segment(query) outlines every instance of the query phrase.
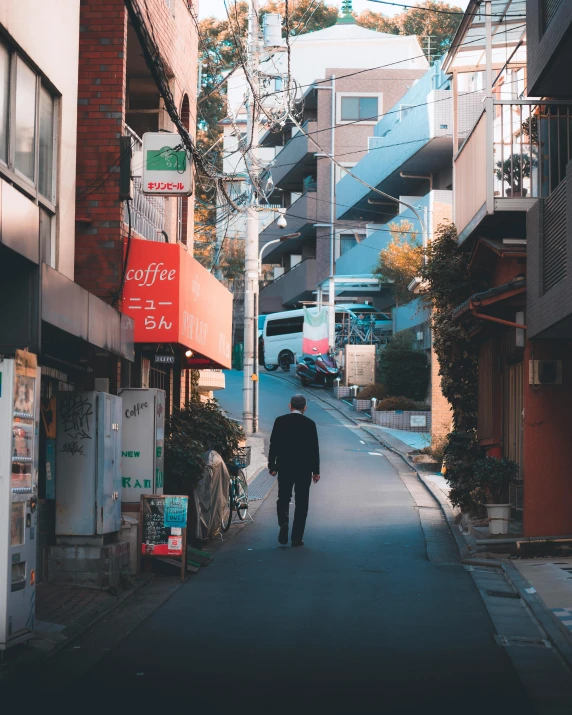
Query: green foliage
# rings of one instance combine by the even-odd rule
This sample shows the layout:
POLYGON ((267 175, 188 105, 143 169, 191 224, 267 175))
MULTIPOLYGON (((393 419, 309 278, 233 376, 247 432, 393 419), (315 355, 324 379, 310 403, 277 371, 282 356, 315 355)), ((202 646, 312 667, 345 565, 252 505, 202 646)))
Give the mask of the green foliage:
POLYGON ((225 462, 230 461, 243 435, 241 425, 226 417, 216 401, 203 403, 199 400, 191 400, 182 411, 176 409, 167 424, 165 439, 165 484, 167 493, 190 494, 202 476, 205 465, 203 454, 208 450, 214 449, 220 454, 225 462))
POLYGON ((394 285, 396 301, 398 305, 407 303, 415 299, 416 295, 408 290, 408 286, 413 278, 419 274, 423 258, 423 250, 418 238, 418 232, 413 230, 413 224, 406 219, 398 223, 390 223, 389 227, 392 237, 390 242, 386 248, 380 252, 377 265, 372 272, 378 277, 381 283, 390 283, 394 285))
POLYGON ((383 399, 386 395, 386 391, 384 385, 377 383, 368 385, 361 388, 357 395, 357 399, 366 399, 364 400, 375 398, 379 400, 383 399))
POLYGON ((366 10, 359 14, 356 19, 358 24, 380 32, 403 35, 416 35, 428 56, 426 37, 431 35, 431 51, 429 59, 435 59, 441 56, 450 46, 463 15, 462 9, 444 2, 431 0, 416 3, 416 7, 411 7, 398 14, 388 17, 380 13, 366 10), (435 10, 444 10, 447 14, 432 12, 435 10))
POLYGON ((377 404, 377 411, 431 411, 431 406, 424 402, 418 402, 407 397, 399 396, 391 396, 380 400, 377 404))
POLYGON ((469 255, 458 248, 456 227, 452 224, 445 224, 438 227, 436 234, 428 247, 426 264, 422 267, 421 276, 428 286, 425 298, 432 304, 433 347, 439 362, 442 392, 452 407, 453 417, 453 430, 449 436, 444 452, 447 479, 451 487, 450 498, 453 503, 469 511, 476 509, 480 501, 478 496, 479 486, 473 470, 474 463, 484 455, 477 439, 477 410, 478 376, 477 350, 463 323, 453 320, 452 311, 471 295, 474 291, 468 268, 469 255))
POLYGON ((496 176, 498 180, 506 181, 514 192, 520 192, 522 189, 522 179, 530 177, 530 172, 531 166, 530 157, 526 154, 513 154, 503 162, 499 161, 496 164, 496 176))
POLYGON ((402 396, 415 400, 422 400, 426 398, 429 385, 430 370, 425 352, 413 349, 410 340, 407 335, 397 334, 388 344, 386 348, 381 352, 379 359, 379 371, 382 383, 386 389, 388 396, 402 396))
POLYGON ((516 480, 519 468, 517 463, 510 459, 506 458, 499 459, 491 457, 486 457, 477 461, 474 465, 473 469, 475 478, 478 485, 484 492, 490 496, 490 503, 497 504, 506 503, 508 496, 509 485, 516 480))

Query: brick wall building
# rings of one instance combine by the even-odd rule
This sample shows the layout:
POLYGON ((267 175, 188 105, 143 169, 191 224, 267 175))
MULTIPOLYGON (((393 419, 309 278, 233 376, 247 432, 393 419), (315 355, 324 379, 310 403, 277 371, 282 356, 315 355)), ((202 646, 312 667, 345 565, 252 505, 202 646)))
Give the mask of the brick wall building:
MULTIPOLYGON (((123 259, 128 228, 127 206, 120 198, 120 166, 125 157, 121 145, 122 137, 129 136, 131 140, 132 199, 130 203, 133 238, 184 244, 192 255, 194 198, 169 198, 144 196, 140 188, 142 163, 141 136, 148 131, 175 131, 159 89, 145 61, 145 54, 134 25, 133 9, 138 10, 145 31, 158 50, 179 115, 191 135, 195 135, 198 61, 197 3, 184 0, 82 0, 80 13, 76 235, 75 274, 77 282, 107 302, 121 306, 120 294, 124 271, 123 259)), ((126 374, 127 365, 102 365, 99 369, 100 376, 109 378, 111 390, 130 384, 166 388, 171 405, 184 398, 187 379, 183 371, 183 380, 173 379, 173 373, 184 369, 178 362, 173 369, 153 365, 138 347, 133 375, 126 374)))

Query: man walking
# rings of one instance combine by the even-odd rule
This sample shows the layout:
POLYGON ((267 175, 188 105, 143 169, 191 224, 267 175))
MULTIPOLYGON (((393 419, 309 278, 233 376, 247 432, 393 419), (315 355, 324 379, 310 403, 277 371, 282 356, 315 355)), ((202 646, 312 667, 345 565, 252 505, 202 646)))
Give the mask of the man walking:
POLYGON ((295 490, 295 513, 291 536, 293 547, 304 546, 303 537, 308 509, 310 485, 319 481, 319 448, 317 430, 315 422, 304 415, 307 406, 305 397, 301 395, 294 395, 289 403, 290 413, 277 418, 271 434, 269 456, 269 470, 272 475, 278 474, 278 490, 277 513, 280 530, 278 539, 280 544, 286 545, 288 541, 289 519, 289 506, 294 488, 295 490))

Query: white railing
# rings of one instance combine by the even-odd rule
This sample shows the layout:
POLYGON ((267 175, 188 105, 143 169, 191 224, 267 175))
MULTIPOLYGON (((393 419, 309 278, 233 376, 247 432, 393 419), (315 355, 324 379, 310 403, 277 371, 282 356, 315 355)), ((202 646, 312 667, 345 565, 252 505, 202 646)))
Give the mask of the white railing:
MULTIPOLYGON (((164 197, 147 196, 142 193, 141 186, 141 177, 133 176, 133 199, 131 203, 131 214, 132 230, 147 240, 156 241, 165 241, 163 233, 165 224, 165 201, 164 197)), ((142 154, 142 140, 131 128, 125 125, 125 135, 131 137, 132 143, 132 155, 141 157, 135 161, 143 161, 142 154)), ((126 205, 124 211, 124 222, 128 224, 128 213, 126 205)), ((140 167, 134 165, 134 170, 138 171, 140 167)))

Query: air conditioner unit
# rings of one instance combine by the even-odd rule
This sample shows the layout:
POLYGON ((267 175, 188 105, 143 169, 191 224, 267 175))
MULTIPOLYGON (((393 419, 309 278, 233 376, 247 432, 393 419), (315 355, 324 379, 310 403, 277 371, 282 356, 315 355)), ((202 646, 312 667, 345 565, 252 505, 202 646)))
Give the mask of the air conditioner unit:
POLYGON ((562 384, 562 361, 558 360, 529 360, 529 384, 536 385, 553 385, 562 384))

